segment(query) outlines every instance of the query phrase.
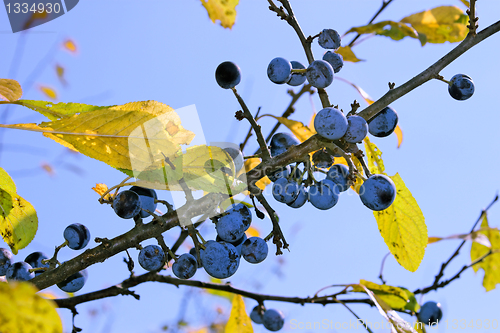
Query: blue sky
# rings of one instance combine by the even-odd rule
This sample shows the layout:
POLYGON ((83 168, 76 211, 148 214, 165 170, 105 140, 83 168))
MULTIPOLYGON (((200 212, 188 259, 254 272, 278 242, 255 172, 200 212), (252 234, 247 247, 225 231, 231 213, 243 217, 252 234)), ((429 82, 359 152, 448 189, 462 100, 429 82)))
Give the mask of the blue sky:
MULTIPOLYGON (((280 115, 289 103, 288 86, 274 85, 265 75, 269 61, 278 56, 307 63, 304 52, 292 28, 268 10, 266 1, 240 1, 236 25, 231 30, 212 24, 199 1, 135 1, 83 0, 70 12, 25 34, 12 34, 6 13, 0 9, 0 77, 16 79, 23 85, 41 62, 41 69, 32 89, 24 92, 24 99, 48 99, 35 87, 43 83, 56 89, 62 102, 78 102, 99 105, 115 105, 134 101, 157 100, 177 109, 195 104, 206 140, 241 143, 249 127, 232 116, 240 107, 230 91, 221 89, 215 82, 214 73, 218 63, 228 60, 238 63, 242 72, 242 82, 237 88, 251 110, 280 115), (78 44, 78 55, 72 55, 57 46, 68 37, 78 44), (62 87, 53 68, 57 64, 63 65, 68 86, 62 87), (20 38, 26 38, 22 58, 12 60, 20 38), (14 77, 8 77, 12 64, 19 67, 14 77), (47 63, 42 60, 54 49, 47 63)), ((468 232, 482 209, 492 200, 500 185, 496 166, 500 161, 498 146, 500 142, 497 76, 500 71, 497 53, 499 36, 494 35, 468 52, 440 73, 447 79, 460 72, 471 76, 475 83, 475 95, 467 101, 457 102, 450 97, 445 83, 434 80, 413 91, 391 105, 398 113, 405 140, 398 150, 396 137, 371 140, 381 148, 388 175, 399 173, 419 204, 426 219, 429 236, 443 236, 468 232)), ((271 255, 260 265, 243 264, 230 280, 235 287, 267 294, 307 297, 326 285, 354 283, 362 279, 378 282, 380 263, 388 249, 378 231, 372 212, 363 206, 355 193, 350 190, 341 195, 339 203, 329 211, 318 211, 309 205, 296 211, 269 199, 280 215, 281 224, 290 246, 290 252, 278 257, 271 255)), ((9 130, 3 133, 4 148, 0 157, 0 165, 12 175, 20 194, 34 205, 38 212, 39 227, 35 240, 15 258, 21 260, 33 251, 52 252, 53 247, 63 242, 62 233, 67 224, 78 222, 87 225, 93 237, 114 237, 130 229, 134 222, 118 218, 110 208, 97 204, 98 195, 90 189, 97 183, 116 184, 125 177, 105 164, 81 155, 70 154, 62 147, 37 133, 9 130), (42 161, 53 164, 57 173, 51 177, 40 169, 42 161)), ((198 290, 150 283, 135 288, 142 301, 122 296, 81 305, 75 323, 86 332, 160 332, 163 325, 172 326, 181 316, 195 327, 202 327, 210 321, 226 321, 230 308, 228 300, 198 290)), ((357 84, 376 99, 388 90, 387 82, 402 84, 426 68, 455 46, 448 43, 421 47, 417 40, 407 39, 397 42, 381 37, 373 37, 356 46, 355 52, 364 62, 346 64, 338 76, 357 84)), ((445 289, 429 293, 423 300, 440 301, 444 307, 444 320, 498 320, 498 290, 486 293, 481 285, 483 275, 469 270, 445 289)), ((381 1, 356 0, 348 1, 291 1, 295 13, 307 37, 330 27, 342 34, 353 26, 364 25, 379 8, 381 1)), ((440 266, 458 246, 458 241, 450 240, 428 246, 424 260, 416 273, 405 271, 392 257, 386 261, 384 278, 391 284, 404 286, 411 290, 430 285, 440 266)), ((287 316, 284 331, 291 332, 290 321, 349 321, 353 316, 340 306, 299 305, 269 302, 266 307, 282 310, 287 316)), ((89 279, 81 294, 119 283, 129 275, 120 254, 89 268, 89 279)), ((465 9, 459 0, 394 1, 377 20, 399 20, 407 15, 440 5, 455 5, 465 9)), ((338 79, 327 90, 333 103, 347 111, 355 98, 366 106, 354 89, 338 79)), ((322 109, 317 95, 300 99, 291 118, 308 123, 313 111, 322 109)), ((480 1, 478 9, 480 29, 497 21, 500 3, 480 1)), ((8 123, 44 121, 43 117, 27 109, 12 108, 8 123)), ((460 255, 448 268, 445 278, 450 277, 470 260, 468 243, 460 255)), ((360 305, 352 307, 360 317, 375 322, 384 320, 375 309, 360 305)), ((254 225, 265 235, 271 230, 271 222, 254 218, 254 225)), ((500 209, 494 205, 489 214, 491 226, 499 227, 500 209)), ((209 222, 200 229, 206 239, 213 239, 216 231, 209 222)), ((71 331, 69 310, 60 310, 67 332, 71 331)), ((179 230, 172 230, 164 235, 168 246, 174 242, 179 230)), ((64 249, 60 254, 62 260, 71 259, 80 252, 64 249)), ((268 117, 260 122, 266 134, 275 124, 268 117)), ((317 59, 324 51, 315 43, 312 48, 317 59)), ((208 276, 200 270, 194 278, 208 281, 208 276)), ((257 145, 253 142, 244 153, 252 154, 257 145)), ((251 300, 245 300, 249 311, 256 303, 251 300)), ((167 192, 159 192, 159 198, 170 198, 167 192)), ((343 38, 343 44, 354 38, 352 34, 343 38)), ((145 272, 136 264, 136 274, 145 272)), ((264 332, 264 327, 255 327, 255 332, 264 332)), ((434 331, 445 332, 446 328, 442 326, 434 331)), ((135 259, 138 251, 130 250, 135 259)))

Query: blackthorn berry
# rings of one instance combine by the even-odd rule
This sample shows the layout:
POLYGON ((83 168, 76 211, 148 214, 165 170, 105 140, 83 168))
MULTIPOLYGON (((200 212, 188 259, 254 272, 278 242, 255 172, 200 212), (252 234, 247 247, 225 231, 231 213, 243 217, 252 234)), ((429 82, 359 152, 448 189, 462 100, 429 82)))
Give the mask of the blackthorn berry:
POLYGON ((163 249, 157 245, 149 245, 141 249, 138 257, 139 265, 146 270, 151 271, 155 271, 160 269, 164 266, 165 256, 163 249))
POLYGON ((298 184, 294 181, 286 178, 280 178, 274 182, 272 189, 272 193, 274 198, 278 201, 286 204, 291 203, 296 199, 299 193, 299 188, 298 184))
POLYGON ((341 38, 337 31, 332 29, 324 29, 319 36, 318 41, 318 43, 322 48, 327 49, 337 49, 340 47, 341 43, 341 38))
POLYGON ((12 258, 13 254, 9 250, 4 248, 0 248, 0 276, 2 276, 6 275, 6 273, 12 262, 12 258))
POLYGON ((317 208, 322 210, 326 210, 331 208, 337 204, 339 197, 339 190, 335 183, 328 179, 323 179, 310 187, 309 192, 309 200, 313 206, 317 208))
POLYGON ((68 243, 68 247, 74 250, 78 250, 82 249, 87 246, 90 240, 90 233, 87 227, 82 224, 78 223, 74 223, 66 227, 64 231, 63 235, 65 239, 68 243))
POLYGON ((182 254, 172 266, 172 270, 175 276, 181 279, 188 279, 194 276, 198 267, 197 266, 197 259, 192 255, 188 253, 184 253, 186 254, 182 254))
POLYGON ((77 272, 73 274, 63 281, 56 284, 62 290, 69 293, 73 293, 78 291, 83 288, 87 280, 88 276, 87 270, 85 268, 84 270, 77 272))
POLYGON ((422 306, 419 311, 418 316, 419 321, 425 324, 429 325, 433 325, 439 322, 441 319, 443 315, 440 302, 438 303, 431 301, 429 301, 422 305, 422 306))
POLYGON ((239 266, 240 256, 234 246, 226 242, 221 242, 209 241, 204 244, 206 248, 200 253, 203 266, 206 272, 211 276, 220 279, 228 278, 234 274, 239 266))
POLYGON ((263 318, 263 312, 262 314, 259 310, 260 306, 258 305, 252 309, 252 310, 250 314, 250 318, 254 323, 258 324, 262 324, 263 318))
POLYGON ((234 87, 240 83, 241 77, 240 69, 237 65, 232 62, 227 61, 220 64, 217 68, 215 74, 216 80, 219 85, 220 86, 225 89, 229 89, 234 87))
POLYGON ((243 244, 241 250, 241 254, 246 261, 254 264, 259 263, 265 260, 267 256, 268 252, 268 246, 266 242, 262 238, 258 237, 249 237, 243 244))
POLYGON ((390 107, 386 107, 380 112, 375 116, 368 121, 369 133, 377 137, 385 137, 391 134, 395 129, 397 125, 398 121, 398 116, 395 110, 390 107))
POLYGON ((299 144, 299 141, 293 136, 287 133, 275 133, 271 139, 270 144, 270 148, 272 157, 274 157, 283 153, 290 147, 299 144))
POLYGON ((328 62, 332 67, 334 71, 334 73, 338 73, 342 68, 344 63, 343 64, 343 59, 342 55, 329 51, 327 51, 323 56, 323 60, 328 62))
POLYGON ((130 190, 126 190, 117 194, 113 201, 112 205, 115 212, 120 218, 128 219, 132 218, 137 215, 142 211, 141 202, 139 196, 136 192, 130 190))
POLYGON ((345 134, 347 130, 348 126, 348 122, 346 118, 343 113, 339 110, 330 106, 319 111, 314 120, 314 126, 317 133, 321 136, 327 139, 332 140, 336 140, 342 138, 345 134))
POLYGON ((296 199, 291 203, 287 204, 290 207, 295 208, 299 208, 301 207, 307 202, 308 198, 308 193, 306 188, 302 185, 300 185, 299 188, 299 193, 296 199))
POLYGON ((396 188, 394 182, 388 177, 384 175, 379 174, 375 174, 369 178, 360 186, 359 193, 360 198, 364 205, 372 210, 377 211, 385 210, 394 202, 396 195, 396 188))
MULTIPOLYGON (((306 81, 306 78, 304 74, 298 73, 292 73, 291 77, 287 84, 293 86, 298 86, 302 84, 306 81)), ((305 69, 305 66, 299 62, 295 61, 291 61, 292 69, 305 69)))
POLYGON ((267 75, 271 81, 277 84, 283 84, 289 81, 291 77, 291 71, 292 67, 291 63, 287 60, 281 57, 277 57, 272 60, 269 64, 267 70, 267 75))
POLYGON ((348 180, 349 172, 349 168, 346 166, 342 164, 335 164, 328 170, 326 178, 334 182, 337 186, 340 192, 343 192, 349 189, 348 180))
POLYGON ((141 205, 140 217, 143 218, 150 216, 150 214, 142 209, 146 209, 152 212, 156 211, 157 203, 154 202, 157 200, 157 195, 155 190, 141 187, 137 186, 130 187, 130 190, 138 194, 141 205))
POLYGON ((32 266, 25 262, 17 262, 10 265, 6 272, 6 277, 7 281, 26 281, 30 280, 35 277, 35 273, 28 271, 33 268, 32 267, 32 266))
POLYGON ((223 216, 218 219, 215 226, 218 236, 223 240, 227 242, 234 242, 238 240, 243 236, 245 232, 250 226, 252 220, 252 216, 250 211, 248 207, 241 203, 238 203, 233 207, 227 210, 223 216))
POLYGON ((328 87, 333 81, 334 77, 334 71, 331 65, 327 62, 323 60, 316 60, 311 63, 307 69, 306 76, 309 83, 313 86, 320 89, 328 87))
POLYGON ((451 78, 448 88, 449 93, 454 99, 459 100, 466 100, 472 96, 475 90, 474 84, 471 78, 464 74, 456 74, 451 78))
POLYGON ((356 115, 351 116, 347 117, 348 125, 347 130, 343 138, 346 142, 353 143, 357 143, 362 141, 366 136, 368 132, 368 125, 364 118, 356 115))
MULTIPOLYGON (((42 260, 49 259, 48 256, 41 252, 34 252, 27 256, 24 261, 34 268, 39 268, 43 267, 45 268, 49 268, 49 264, 47 263, 42 263, 42 260)), ((39 270, 41 271, 36 271, 34 272, 36 276, 44 272, 43 270, 39 270)))
POLYGON ((264 327, 270 331, 274 331, 273 332, 281 330, 284 325, 284 315, 279 311, 273 309, 269 309, 264 312, 262 323, 263 322, 264 327))

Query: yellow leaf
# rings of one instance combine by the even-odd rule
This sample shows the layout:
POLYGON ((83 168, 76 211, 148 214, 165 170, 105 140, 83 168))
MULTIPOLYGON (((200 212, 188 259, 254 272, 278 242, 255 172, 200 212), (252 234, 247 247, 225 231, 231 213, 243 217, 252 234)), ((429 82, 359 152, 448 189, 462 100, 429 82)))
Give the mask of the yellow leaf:
POLYGON ((96 106, 84 104, 76 103, 59 103, 55 104, 51 102, 35 100, 18 100, 15 104, 21 105, 31 109, 40 113, 46 117, 51 120, 58 120, 64 118, 68 118, 73 115, 88 112, 104 109, 110 108, 113 106, 96 106))
MULTIPOLYGON (((257 166, 262 162, 259 158, 248 158, 250 159, 246 159, 244 165, 244 169, 248 172, 257 166)), ((266 175, 254 184, 262 190, 264 190, 265 189, 267 185, 271 184, 270 180, 266 175)))
POLYGON ((0 189, 2 189, 8 192, 12 193, 16 193, 16 186, 13 180, 12 179, 4 169, 0 167, 0 189))
POLYGON ((64 76, 65 70, 61 65, 57 64, 56 67, 56 73, 62 85, 67 85, 67 83, 64 76))
MULTIPOLYGON (((360 188, 363 183, 363 179, 361 178, 359 174, 357 174, 357 176, 353 186, 351 186, 354 191, 359 194, 359 192, 360 188)), ((352 156, 352 160, 356 168, 361 174, 362 176, 364 173, 363 168, 361 163, 356 156, 352 156)), ((337 161, 334 162, 337 163, 337 161)), ((345 163, 346 165, 348 164, 346 163, 345 163)))
POLYGON ((364 288, 360 286, 362 285, 364 286, 373 292, 381 299, 393 309, 404 309, 409 299, 406 291, 401 288, 387 285, 381 285, 365 280, 360 280, 360 285, 353 285, 353 292, 365 292, 364 288))
POLYGON ((428 244, 430 244, 438 242, 442 240, 444 238, 438 237, 428 237, 428 244))
POLYGON ((399 149, 401 145, 403 140, 403 133, 399 125, 397 125, 394 131, 395 135, 396 134, 398 141, 397 149, 398 147, 399 149))
POLYGON ((466 6, 468 7, 466 8, 470 8, 470 2, 467 0, 461 0, 462 3, 466 6))
POLYGON ((392 331, 390 332, 405 333, 417 333, 410 324, 404 320, 387 304, 378 296, 375 294, 365 286, 361 284, 360 286, 364 289, 379 311, 379 312, 385 319, 391 323, 392 331))
POLYGON ((341 46, 334 52, 341 55, 342 55, 344 61, 354 62, 358 62, 363 61, 365 60, 358 59, 352 50, 351 47, 347 46, 341 46))
POLYGON ((414 14, 402 19, 401 22, 411 24, 413 28, 417 31, 419 35, 425 35, 425 40, 430 43, 443 43, 447 41, 452 43, 462 41, 466 36, 468 32, 467 23, 468 25, 468 17, 462 10, 455 6, 442 6, 414 14))
POLYGON ((379 230, 387 246, 400 265, 412 272, 417 270, 424 256, 428 240, 427 229, 424 217, 417 203, 404 183, 399 174, 390 177, 394 182, 397 190, 397 194, 394 202, 388 209, 381 211, 374 211, 374 215, 377 221, 379 230))
POLYGON ((235 295, 233 299, 231 313, 228 321, 225 328, 225 333, 253 333, 253 328, 249 317, 246 312, 245 305, 243 299, 241 295, 235 295))
POLYGON ((414 38, 418 38, 417 32, 411 27, 401 22, 388 21, 384 21, 359 27, 354 27, 345 33, 355 32, 359 34, 370 34, 375 33, 375 34, 387 36, 395 40, 399 40, 407 36, 414 38))
MULTIPOLYGON (((484 273, 483 283, 483 287, 488 291, 495 289, 497 284, 500 284, 500 252, 498 252, 490 255, 481 262, 473 266, 473 268, 476 273, 479 269, 483 269, 484 273)), ((481 233, 487 236, 491 244, 491 251, 500 251, 500 231, 497 229, 490 228, 486 231, 481 231, 481 233)), ((474 241, 471 248, 471 261, 477 260, 487 254, 490 250, 489 248, 474 241)), ((488 228, 488 220, 485 212, 481 225, 481 228, 488 228)))
POLYGON ((365 137, 364 144, 368 161, 368 166, 370 173, 375 174, 385 174, 385 170, 384 163, 381 157, 382 153, 375 144, 370 141, 368 137, 365 137))
POLYGON ((3 99, 7 101, 15 101, 20 99, 22 95, 22 89, 20 85, 17 81, 9 79, 0 79, 0 99, 3 99))
POLYGON ((253 237, 260 237, 260 233, 259 230, 252 226, 250 226, 245 233, 246 234, 248 238, 253 237))
MULTIPOLYGON (((42 132, 47 137, 69 148, 106 163, 118 169, 133 170, 139 172, 160 166, 165 160, 165 156, 176 156, 181 144, 187 144, 195 137, 193 133, 182 128, 179 117, 172 108, 164 104, 154 101, 134 102, 123 105, 97 109, 91 111, 73 114, 72 116, 50 122, 44 122, 39 125, 31 124, 1 125, 5 128, 15 128, 42 132)), ((79 109, 80 105, 68 103, 66 107, 79 109)))
POLYGON ((282 117, 278 117, 273 115, 267 114, 261 116, 257 119, 259 119, 263 117, 271 117, 275 119, 288 128, 297 138, 300 142, 304 142, 305 141, 315 134, 310 130, 308 126, 306 126, 301 122, 282 117))
POLYGON ((336 80, 339 80, 344 82, 350 85, 355 88, 364 100, 370 105, 374 103, 374 101, 362 88, 351 82, 345 79, 338 77, 336 77, 336 80))
POLYGON ((57 94, 55 90, 49 87, 45 86, 39 86, 40 91, 44 94, 49 98, 53 100, 56 100, 57 98, 57 94))
POLYGON ((38 220, 36 212, 32 205, 14 192, 8 192, 3 189, 0 189, 0 233, 5 241, 10 247, 13 253, 17 254, 19 249, 26 247, 33 239, 36 233, 38 225, 38 220))
POLYGON ((221 26, 225 28, 232 28, 235 22, 236 16, 236 11, 235 7, 239 4, 239 0, 201 0, 203 6, 205 7, 212 22, 220 21, 221 26))
MULTIPOLYGON (((106 184, 102 183, 97 183, 95 187, 93 187, 91 188, 101 196, 108 191, 108 187, 106 184)), ((111 199, 111 195, 109 193, 103 198, 106 200, 107 200, 111 199)))
POLYGON ((458 234, 445 237, 428 237, 428 244, 435 243, 442 240, 458 239, 476 242, 489 248, 492 246, 487 236, 482 231, 499 230, 492 228, 480 228, 482 229, 466 234, 458 234))
POLYGON ((426 333, 425 326, 425 324, 421 322, 417 321, 416 321, 414 325, 414 329, 415 329, 417 333, 426 333))
POLYGON ((43 298, 36 294, 37 290, 33 285, 27 282, 23 282, 15 283, 0 283, 0 302, 2 309, 0 312, 0 332, 11 333, 33 332, 38 333, 58 333, 62 332, 62 322, 56 310, 56 306, 54 302, 43 298))
POLYGON ((70 39, 66 39, 63 43, 63 48, 67 50, 72 53, 77 53, 78 49, 74 41, 70 39))

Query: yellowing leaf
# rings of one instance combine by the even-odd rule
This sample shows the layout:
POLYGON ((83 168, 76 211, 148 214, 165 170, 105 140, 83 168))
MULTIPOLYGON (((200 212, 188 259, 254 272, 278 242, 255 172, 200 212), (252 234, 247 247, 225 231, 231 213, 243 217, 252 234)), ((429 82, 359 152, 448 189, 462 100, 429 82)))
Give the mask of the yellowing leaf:
POLYGON ((489 248, 491 248, 491 244, 488 238, 483 232, 484 231, 489 231, 495 228, 481 228, 480 230, 472 232, 473 233, 463 234, 458 234, 445 237, 429 237, 428 240, 428 244, 435 243, 442 240, 459 239, 471 241, 476 242, 489 248))
POLYGON ((180 144, 187 144, 195 137, 193 133, 182 128, 179 117, 172 108, 164 104, 154 101, 136 102, 84 112, 51 122, 44 122, 39 125, 31 124, 1 125, 5 128, 15 128, 42 132, 47 137, 65 146, 88 156, 104 162, 113 167, 125 170, 136 170, 140 172, 152 167, 156 167, 164 161, 166 156, 174 156, 180 149, 180 144))
POLYGON ((382 153, 375 144, 370 141, 368 137, 365 137, 364 144, 368 161, 368 166, 370 173, 375 174, 385 174, 385 170, 384 163, 381 157, 382 153))
POLYGON ((11 333, 36 332, 37 333, 58 333, 62 332, 62 322, 56 310, 56 306, 54 302, 43 298, 36 294, 37 290, 33 285, 27 282, 23 282, 15 283, 0 283, 0 302, 2 309, 0 312, 0 332, 11 333))
POLYGON ((411 15, 402 19, 401 22, 410 24, 417 31, 419 35, 425 35, 425 40, 430 43, 443 43, 447 41, 452 43, 462 41, 466 36, 468 32, 467 24, 468 22, 466 14, 456 6, 443 6, 411 15))
POLYGON ((365 291, 378 309, 380 314, 390 323, 392 328, 391 332, 404 333, 417 333, 410 324, 404 320, 387 304, 378 296, 376 295, 370 290, 363 285, 360 285, 365 291))
POLYGON ((205 7, 212 22, 220 21, 221 26, 225 28, 232 28, 235 22, 236 16, 236 11, 235 7, 239 4, 239 0, 201 0, 203 6, 205 7))
POLYGON ((374 103, 374 101, 362 88, 351 82, 345 79, 338 77, 336 77, 336 80, 339 80, 344 82, 350 85, 355 88, 364 100, 370 105, 374 103))
POLYGON ((15 193, 8 192, 0 188, 0 233, 5 241, 10 247, 13 253, 17 254, 19 249, 25 248, 33 239, 36 233, 38 226, 38 220, 36 212, 33 206, 27 201, 15 193))
POLYGON ((470 8, 470 2, 467 0, 460 0, 463 4, 469 8, 470 8))
POLYGON ((396 187, 397 193, 394 203, 388 209, 381 211, 374 211, 374 215, 377 221, 379 230, 387 246, 400 265, 412 272, 417 270, 424 256, 428 239, 425 219, 417 203, 404 183, 399 174, 390 177, 394 182, 396 187))
MULTIPOLYGON (((93 190, 101 196, 108 191, 108 187, 106 184, 102 183, 97 183, 95 187, 92 187, 93 190)), ((109 193, 103 198, 106 200, 111 199, 111 195, 109 193)))
POLYGON ((40 113, 45 116, 50 120, 58 120, 64 118, 68 118, 73 115, 104 109, 110 108, 113 106, 96 106, 78 103, 59 103, 55 104, 51 102, 35 100, 20 100, 13 103, 24 106, 40 113))
POLYGON ((248 238, 253 237, 260 237, 260 233, 259 230, 252 226, 250 226, 245 233, 246 234, 248 238))
POLYGON ((411 27, 401 22, 396 22, 387 20, 373 24, 369 24, 364 26, 351 28, 351 29, 345 33, 355 32, 359 34, 372 34, 383 35, 391 38, 395 40, 399 40, 407 36, 414 38, 418 38, 417 32, 411 27))
MULTIPOLYGON (((359 194, 360 187, 363 183, 363 179, 361 178, 359 174, 358 173, 356 179, 354 183, 351 187, 355 192, 359 194)), ((364 173, 363 168, 361 163, 356 156, 352 156, 352 160, 356 168, 361 174, 362 176, 364 173)), ((335 163, 337 163, 337 162, 335 159, 335 163)))
POLYGON ((57 64, 56 67, 56 73, 60 81, 63 85, 66 85, 67 83, 64 76, 65 70, 61 65, 57 64))
MULTIPOLYGON (((474 271, 476 272, 480 269, 484 269, 483 287, 488 291, 495 289, 497 284, 500 284, 500 252, 497 252, 490 255, 481 262, 473 266, 474 271)), ((500 231, 497 229, 490 228, 486 231, 482 231, 483 234, 488 237, 491 244, 491 250, 496 251, 500 250, 500 231)), ((489 248, 474 241, 471 248, 471 261, 475 261, 487 254, 490 250, 489 248)), ((489 228, 487 216, 485 213, 481 224, 481 228, 489 228)))
MULTIPOLYGON (((248 158, 250 159, 246 159, 244 165, 244 169, 248 172, 257 166, 262 162, 259 158, 248 158)), ((270 179, 266 176, 261 179, 254 184, 262 190, 266 189, 264 188, 271 183, 270 179)))
POLYGON ((355 62, 365 61, 357 58, 357 57, 349 46, 341 46, 334 52, 342 55, 344 61, 355 62))
POLYGON ((275 119, 288 128, 297 138, 300 142, 304 142, 311 137, 315 134, 310 130, 308 126, 306 126, 301 122, 282 117, 278 117, 273 115, 267 114, 261 116, 257 119, 259 119, 263 117, 271 117, 275 119))
POLYGON ((67 50, 72 53, 77 53, 78 50, 76 45, 74 41, 70 39, 66 39, 63 43, 63 48, 67 50))
POLYGON ((10 79, 0 79, 0 99, 3 99, 7 101, 15 101, 21 98, 22 94, 22 89, 20 85, 17 81, 10 79))
POLYGON ((57 98, 57 94, 55 90, 49 87, 45 86, 39 86, 40 91, 44 94, 49 98, 53 100, 56 100, 57 98))
POLYGON ((404 309, 409 299, 407 293, 402 288, 386 285, 381 285, 365 280, 361 280, 359 285, 353 285, 353 292, 365 292, 365 289, 360 285, 364 286, 373 292, 381 299, 393 309, 404 309))
POLYGON ((403 140, 403 133, 399 125, 397 125, 394 131, 395 135, 396 134, 398 141, 397 149, 398 147, 399 149, 401 145, 403 140))
MULTIPOLYGON (((235 294, 229 292, 213 289, 205 289, 205 291, 209 294, 221 297, 226 299, 230 301, 231 302, 233 301, 235 294)), ((223 285, 222 280, 216 278, 210 277, 210 282, 214 284, 218 284, 223 285)))
POLYGON ((245 305, 243 299, 241 295, 235 295, 232 302, 232 307, 229 319, 226 325, 225 329, 225 333, 253 333, 253 328, 249 317, 246 312, 245 305))
POLYGON ((0 167, 0 189, 2 189, 10 193, 16 193, 16 186, 13 180, 12 179, 4 169, 0 167))

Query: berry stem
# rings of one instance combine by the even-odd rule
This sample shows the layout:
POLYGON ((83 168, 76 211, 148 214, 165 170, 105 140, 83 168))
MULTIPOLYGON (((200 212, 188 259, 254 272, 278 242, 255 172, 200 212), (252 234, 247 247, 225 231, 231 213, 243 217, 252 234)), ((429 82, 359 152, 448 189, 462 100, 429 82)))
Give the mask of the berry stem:
POLYGON ((257 200, 263 205, 271 219, 273 226, 273 243, 276 244, 277 249, 276 251, 276 255, 280 255, 284 253, 280 249, 283 248, 288 249, 289 245, 286 241, 278 222, 276 218, 275 212, 269 204, 261 192, 260 194, 256 195, 257 200))
POLYGON ((292 69, 291 71, 292 73, 301 74, 306 74, 307 70, 308 69, 292 69))
POLYGON ((445 79, 444 78, 444 77, 440 75, 436 75, 435 79, 440 80, 438 81, 442 81, 448 84, 449 85, 450 85, 450 81, 449 81, 445 79))
POLYGON ((266 143, 261 131, 261 126, 257 124, 254 118, 243 100, 235 88, 231 88, 239 103, 243 110, 244 117, 247 119, 255 132, 260 148, 263 161, 266 161, 271 159, 270 153, 266 143))

